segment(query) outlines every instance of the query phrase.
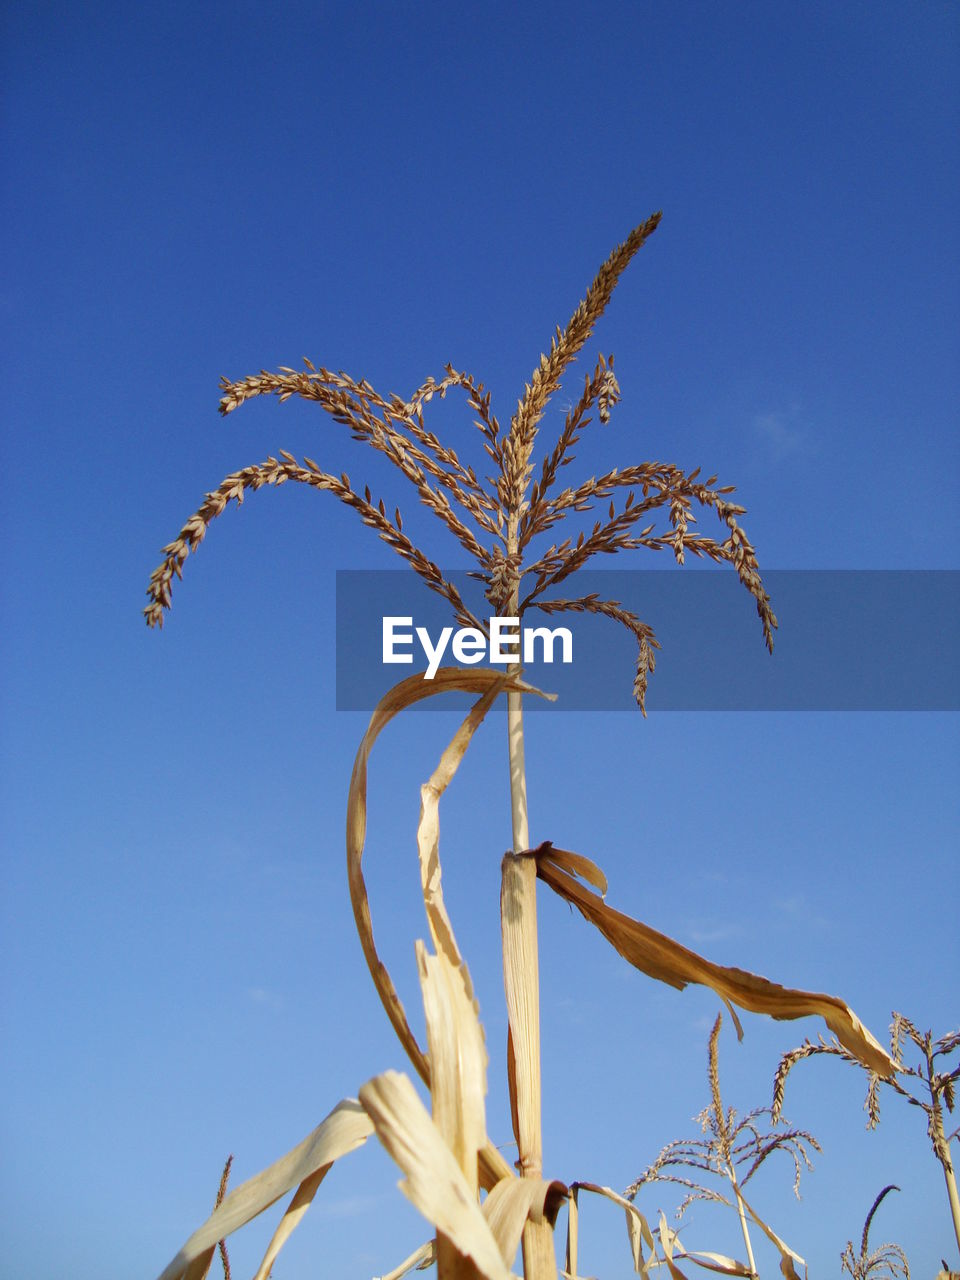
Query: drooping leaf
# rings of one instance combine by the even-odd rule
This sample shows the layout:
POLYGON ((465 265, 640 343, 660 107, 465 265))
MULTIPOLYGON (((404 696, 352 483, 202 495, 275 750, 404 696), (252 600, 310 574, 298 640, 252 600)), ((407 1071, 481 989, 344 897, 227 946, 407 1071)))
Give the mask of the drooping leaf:
MULTIPOLYGON (((583 855, 572 855, 547 843, 530 852, 536 863, 538 876, 560 896, 577 907, 583 916, 597 927, 624 958, 649 976, 682 990, 689 982, 709 986, 729 1004, 781 1020, 820 1015, 838 1038, 866 1067, 885 1077, 893 1074, 897 1065, 844 1001, 835 996, 788 988, 742 969, 716 965, 669 937, 609 906, 602 898, 583 886, 576 877, 584 877, 583 855)), ((595 868, 591 883, 602 877, 599 868, 595 868)))

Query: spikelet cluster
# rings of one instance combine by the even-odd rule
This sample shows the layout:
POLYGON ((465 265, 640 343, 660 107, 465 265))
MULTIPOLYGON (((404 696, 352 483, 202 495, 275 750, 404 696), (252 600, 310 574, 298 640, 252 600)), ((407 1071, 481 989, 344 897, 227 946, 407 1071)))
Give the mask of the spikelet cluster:
MULTIPOLYGON (((555 443, 543 458, 536 481, 533 454, 545 408, 601 316, 624 269, 660 223, 659 212, 640 224, 608 257, 564 330, 558 329, 520 398, 508 429, 502 429, 482 383, 448 365, 441 379, 429 378, 407 398, 379 395, 367 381, 305 362, 302 370, 284 367, 235 380, 221 379, 220 411, 226 416, 255 396, 297 397, 316 403, 355 439, 384 455, 413 486, 419 503, 434 515, 479 566, 475 572, 494 611, 590 612, 614 620, 631 632, 639 645, 633 692, 642 710, 658 644, 651 628, 613 599, 550 593, 594 557, 643 548, 670 551, 681 565, 688 554, 732 565, 755 602, 767 647, 772 649, 776 618, 759 572, 755 551, 738 521, 745 509, 727 499, 732 490, 668 464, 649 462, 617 469, 559 489, 559 472, 574 460, 576 445, 593 419, 606 425, 621 396, 611 356, 599 356, 555 443), (456 390, 463 393, 496 474, 484 480, 425 425, 424 411, 432 400, 456 390), (607 514, 590 528, 538 550, 532 545, 559 523, 602 504, 607 514), (694 508, 711 509, 727 531, 721 541, 697 532, 694 508)), ((249 491, 293 481, 330 493, 351 508, 434 590, 448 600, 460 625, 483 628, 438 566, 405 534, 399 507, 392 514, 365 489, 353 488, 347 475, 332 476, 307 457, 302 464, 284 451, 232 474, 207 495, 173 541, 163 548, 163 560, 151 576, 145 617, 149 626, 161 626, 170 603, 173 577, 180 578, 188 554, 199 547, 212 520, 249 491)))

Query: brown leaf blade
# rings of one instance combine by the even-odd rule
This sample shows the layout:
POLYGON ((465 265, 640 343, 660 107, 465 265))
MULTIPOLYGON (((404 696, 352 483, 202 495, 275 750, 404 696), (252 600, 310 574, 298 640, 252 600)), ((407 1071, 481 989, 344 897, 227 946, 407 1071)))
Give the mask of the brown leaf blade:
POLYGON ((601 897, 584 887, 571 873, 573 856, 546 843, 530 853, 537 863, 537 876, 593 923, 626 960, 649 976, 680 989, 691 983, 708 986, 730 1004, 783 1021, 808 1016, 821 1016, 843 1045, 869 1069, 885 1077, 893 1075, 897 1065, 844 1001, 835 996, 788 988, 742 969, 717 965, 663 934, 609 906, 601 897))

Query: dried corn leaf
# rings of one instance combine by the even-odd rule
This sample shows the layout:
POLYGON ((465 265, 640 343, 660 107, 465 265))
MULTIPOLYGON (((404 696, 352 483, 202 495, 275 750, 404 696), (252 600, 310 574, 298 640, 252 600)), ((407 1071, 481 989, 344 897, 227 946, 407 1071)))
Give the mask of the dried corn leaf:
MULTIPOLYGON (((197 1280, 204 1275, 217 1243, 262 1212, 293 1188, 306 1188, 311 1199, 319 1182, 334 1161, 360 1146, 373 1131, 371 1121, 357 1099, 342 1100, 311 1134, 279 1160, 229 1193, 206 1221, 189 1239, 160 1276, 158 1280, 197 1280)), ((290 1209, 297 1213, 296 1196, 290 1209)), ((300 1212, 290 1229, 300 1220, 300 1212)))
POLYGON ((516 1255, 526 1221, 554 1223, 561 1203, 569 1192, 562 1182, 530 1178, 519 1179, 512 1177, 501 1180, 491 1191, 483 1203, 482 1211, 496 1239, 505 1263, 510 1267, 516 1255))
POLYGON ((579 1217, 578 1194, 579 1188, 577 1184, 573 1184, 569 1190, 567 1230, 565 1258, 565 1267, 561 1274, 568 1280, 577 1280, 579 1232, 579 1217))
MULTIPOLYGON (((512 1121, 519 1151, 519 1166, 524 1178, 541 1179, 543 1166, 541 1122, 541 1070, 536 892, 536 870, 529 859, 509 852, 502 860, 501 901, 501 922, 504 982, 508 1016, 508 1075, 512 1121)), ((528 1220, 523 1235, 524 1274, 539 1280, 555 1280, 557 1273, 553 1232, 548 1222, 528 1220)), ((514 789, 514 840, 526 839, 525 789, 514 789)), ((517 707, 509 729, 513 735, 519 723, 517 707)), ((514 754, 512 770, 519 764, 514 754)))
POLYGON ((409 1079, 400 1073, 388 1071, 372 1079, 360 1089, 359 1095, 382 1143, 406 1176, 399 1187, 420 1212, 489 1280, 510 1280, 510 1271, 503 1261, 496 1241, 481 1211, 480 1206, 454 1156, 428 1114, 409 1079))
MULTIPOLYGON (((388 722, 407 707, 436 694, 452 691, 482 694, 481 699, 464 722, 421 795, 422 805, 418 836, 422 881, 430 926, 437 947, 460 959, 440 892, 439 861, 436 849, 438 834, 437 810, 439 799, 457 767, 476 728, 497 693, 504 690, 540 693, 517 678, 489 669, 440 668, 431 682, 416 674, 394 686, 377 705, 356 756, 348 796, 346 844, 350 896, 362 949, 379 996, 400 1040, 422 1080, 430 1086, 429 1062, 411 1029, 393 981, 376 951, 368 896, 361 868, 366 828, 367 762, 375 741, 388 722)), ((480 1159, 482 1182, 488 1189, 512 1172, 493 1144, 486 1143, 480 1159)))
MULTIPOLYGON (((647 975, 682 990, 689 982, 708 986, 724 999, 744 1009, 782 1020, 820 1015, 842 1044, 870 1070, 888 1078, 895 1072, 896 1064, 843 1000, 831 995, 787 988, 745 970, 714 964, 672 939, 607 905, 603 899, 580 884, 575 876, 584 876, 582 855, 572 855, 547 843, 530 852, 537 864, 537 875, 564 899, 577 907, 587 920, 594 924, 622 956, 647 975)), ((593 883, 603 874, 596 868, 593 883)))
POLYGON ((421 806, 417 834, 423 896, 432 939, 438 952, 443 952, 461 971, 467 993, 476 1008, 476 1002, 468 972, 457 944, 442 895, 439 853, 439 801, 456 772, 474 733, 497 697, 507 687, 508 678, 502 675, 474 706, 443 754, 437 768, 427 783, 421 787, 421 806))
POLYGON ((674 1254, 681 1259, 688 1260, 705 1269, 725 1275, 750 1277, 755 1274, 748 1265, 725 1255, 707 1251, 687 1251, 680 1242, 679 1235, 670 1228, 661 1210, 658 1230, 668 1267, 672 1273, 677 1270, 673 1263, 674 1254))
MULTIPOLYGON (((609 1187, 585 1182, 576 1182, 571 1188, 571 1201, 575 1190, 586 1190, 609 1199, 624 1209, 634 1268, 637 1273, 646 1278, 650 1268, 659 1265, 652 1231, 646 1218, 635 1205, 609 1187), (650 1251, 649 1256, 644 1259, 643 1250, 644 1242, 650 1251)), ((574 1249, 573 1259, 568 1258, 568 1270, 571 1262, 576 1266, 576 1254, 574 1249)))
POLYGON ((436 1248, 434 1240, 430 1240, 421 1246, 394 1269, 374 1280, 400 1280, 411 1271, 415 1269, 425 1269, 433 1264, 436 1260, 436 1248))
POLYGON ((504 981, 512 1050, 508 1063, 511 1075, 511 1104, 522 1172, 538 1179, 542 1171, 540 1033, 537 922, 535 895, 536 870, 524 856, 507 853, 502 860, 501 911, 504 981))
POLYGON ((291 1201, 272 1238, 253 1280, 267 1280, 277 1257, 287 1240, 299 1224, 313 1200, 319 1187, 331 1165, 327 1164, 300 1185, 291 1201))
POLYGON ((801 1280, 794 1265, 796 1263, 803 1267, 806 1276, 806 1264, 803 1258, 792 1250, 759 1216, 749 1204, 738 1189, 738 1197, 742 1206, 771 1242, 775 1245, 781 1256, 780 1269, 786 1280, 801 1280))
POLYGON ((684 1274, 673 1261, 674 1246, 680 1242, 676 1233, 672 1231, 666 1220, 665 1215, 661 1209, 659 1216, 659 1223, 658 1232, 667 1267, 673 1280, 687 1280, 684 1274))
MULTIPOLYGON (((478 1154, 486 1144, 485 1107, 487 1054, 468 972, 461 959, 458 963, 444 951, 430 955, 422 941, 416 943, 416 953, 426 1018, 430 1056, 432 1116, 434 1124, 456 1161, 474 1200, 478 1193, 478 1154)), ((436 1249, 439 1280, 477 1280, 480 1273, 475 1263, 461 1254, 453 1240, 438 1231, 436 1249)), ((452 932, 443 934, 452 944, 452 932)), ((508 1176, 506 1182, 518 1180, 508 1176)))
POLYGON ((431 1094, 433 1122, 453 1155, 474 1197, 478 1194, 477 1157, 486 1141, 485 1108, 487 1054, 479 1021, 463 981, 464 966, 458 967, 444 953, 429 955, 422 941, 416 943, 416 954, 426 1018, 431 1070, 431 1094))
POLYGON ((700 1250, 692 1251, 681 1249, 680 1256, 689 1260, 701 1267, 725 1275, 749 1277, 754 1274, 750 1267, 746 1264, 728 1256, 709 1251, 700 1250))

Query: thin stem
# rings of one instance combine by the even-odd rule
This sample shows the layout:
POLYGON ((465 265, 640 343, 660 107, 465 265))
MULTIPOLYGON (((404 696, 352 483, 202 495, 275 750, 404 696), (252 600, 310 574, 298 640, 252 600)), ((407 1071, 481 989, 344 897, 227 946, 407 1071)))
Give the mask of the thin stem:
MULTIPOLYGON (((518 855, 530 847, 529 838, 525 768, 524 738, 522 708, 522 694, 510 691, 508 695, 508 737, 511 795, 513 843, 513 852, 518 855)), ((507 557, 516 555, 519 544, 519 513, 510 513, 507 526, 507 557)), ((520 583, 517 579, 508 599, 506 616, 517 617, 519 612, 520 583)), ((508 668, 508 675, 518 676, 521 668, 517 662, 508 668)))
POLYGON ((936 1076, 932 1038, 928 1031, 923 1048, 927 1067, 927 1082, 931 1099, 931 1106, 928 1112, 929 1130, 934 1152, 943 1169, 951 1211, 953 1225, 958 1247, 960 1251, 960 1202, 949 1145, 945 1135, 943 1123, 943 1113, 938 1089, 935 1084, 936 1076))
POLYGON ((733 1113, 727 1113, 724 1109, 719 1082, 718 1046, 723 1014, 718 1014, 712 1030, 709 1042, 709 1075, 712 1097, 712 1126, 715 1130, 718 1153, 726 1167, 725 1172, 735 1194, 737 1209, 751 1273, 756 1278, 757 1272, 742 1197, 737 1177, 732 1141, 736 1134, 733 1113))
POLYGON ((748 1264, 754 1277, 758 1276, 754 1257, 740 1190, 732 1160, 728 1160, 729 1176, 736 1198, 738 1213, 747 1255, 748 1264))
MULTIPOLYGON (((504 948, 504 971, 509 1023, 508 1068, 512 1075, 511 1092, 522 1177, 542 1177, 541 1071, 540 1054, 539 981, 536 898, 536 865, 533 859, 520 856, 530 847, 526 790, 522 694, 508 693, 508 741, 511 795, 513 854, 503 859, 501 901, 504 948)), ((552 1226, 546 1221, 527 1220, 522 1237, 525 1280, 554 1280, 557 1274, 552 1226)), ((516 551, 518 543, 518 517, 512 516, 507 525, 508 556, 516 551)), ((519 584, 509 596, 506 616, 518 616, 519 584)), ((519 664, 509 667, 509 674, 519 673, 519 664)))
MULTIPOLYGON (((529 837, 525 769, 524 735, 522 705, 522 694, 510 691, 508 695, 508 729, 513 841, 514 853, 519 854, 530 847, 529 837)), ((518 674, 520 669, 518 665, 509 667, 509 674, 518 674)))
POLYGON ((960 1200, 952 1162, 942 1164, 952 1216, 954 1229, 957 1241, 958 1249, 960 1251, 960 1200))

